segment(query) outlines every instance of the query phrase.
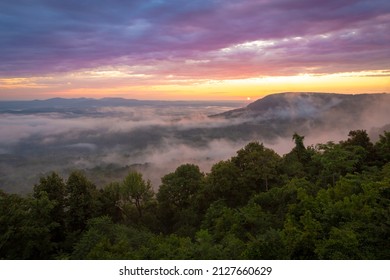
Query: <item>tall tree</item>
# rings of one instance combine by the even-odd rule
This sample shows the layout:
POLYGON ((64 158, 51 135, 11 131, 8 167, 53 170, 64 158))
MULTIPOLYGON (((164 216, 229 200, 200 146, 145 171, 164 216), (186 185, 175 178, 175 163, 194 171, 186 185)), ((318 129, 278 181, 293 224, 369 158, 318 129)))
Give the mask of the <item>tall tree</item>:
POLYGON ((360 157, 355 166, 357 171, 361 171, 374 164, 375 164, 375 159, 376 157, 373 143, 371 141, 366 131, 367 130, 353 130, 348 133, 349 138, 345 141, 341 141, 340 143, 344 148, 353 152, 357 151, 360 153, 356 156, 360 157), (360 150, 356 149, 359 146, 360 150))
POLYGON ((142 218, 144 210, 152 200, 154 193, 152 189, 151 183, 149 180, 145 182, 141 173, 132 171, 126 176, 121 185, 121 195, 120 206, 122 210, 125 215, 129 216, 129 210, 131 213, 131 208, 135 208, 137 213, 138 219, 142 218))
POLYGON ((390 131, 384 131, 384 133, 380 135, 379 134, 379 139, 375 144, 375 149, 377 157, 378 157, 381 164, 385 164, 389 162, 390 162, 390 131))
POLYGON ((50 212, 50 217, 53 222, 58 224, 51 233, 53 242, 62 242, 65 237, 65 198, 66 186, 62 177, 60 177, 58 173, 53 172, 45 177, 41 177, 39 183, 34 186, 33 193, 33 197, 36 199, 47 198, 52 204, 53 202, 53 207, 50 212))
POLYGON ((52 241, 52 235, 53 229, 57 228, 58 224, 53 221, 51 216, 55 203, 49 200, 45 192, 38 198, 34 198, 30 196, 24 197, 14 194, 6 194, 0 190, 0 259, 51 259, 55 253, 58 245, 52 241))
POLYGON ((99 190, 98 201, 99 205, 98 215, 101 216, 107 215, 115 222, 119 222, 123 220, 123 214, 120 208, 121 192, 121 184, 118 182, 112 182, 107 185, 103 188, 99 190))
POLYGON ((247 200, 247 196, 245 192, 243 192, 239 185, 240 169, 230 160, 225 161, 221 161, 217 163, 212 166, 211 171, 205 179, 205 187, 203 191, 206 204, 206 208, 215 201, 220 200, 224 200, 228 206, 232 206, 231 207, 244 204, 247 200))
POLYGON ((241 186, 244 188, 248 188, 248 194, 252 194, 253 192, 266 191, 270 188, 271 181, 277 178, 277 170, 280 160, 280 156, 272 150, 267 148, 261 143, 255 142, 251 142, 242 149, 238 151, 236 156, 232 158, 232 162, 239 168, 240 172, 241 186))
POLYGON ((282 169, 284 173, 290 177, 295 177, 302 178, 310 176, 313 173, 312 158, 315 153, 313 149, 306 148, 304 144, 304 136, 299 135, 298 133, 294 133, 292 139, 295 143, 295 147, 288 153, 283 157, 282 165, 282 169))
POLYGON ((90 181, 86 177, 81 171, 75 171, 70 174, 66 183, 66 190, 67 194, 66 201, 67 210, 66 212, 67 224, 69 231, 81 231, 85 229, 88 219, 92 218, 95 214, 96 208, 96 203, 97 193, 96 186, 90 181))
POLYGON ((357 167, 358 162, 363 158, 365 153, 362 147, 358 146, 352 146, 347 149, 340 144, 336 144, 332 142, 328 142, 327 144, 318 144, 316 149, 320 152, 314 156, 313 160, 317 162, 320 166, 319 173, 317 177, 317 181, 323 186, 329 184, 334 186, 337 181, 340 177, 353 172, 357 170, 356 165, 357 167))
POLYGON ((157 194, 157 199, 159 203, 160 207, 159 215, 165 222, 166 230, 169 232, 173 230, 180 230, 184 234, 194 234, 196 225, 198 224, 198 211, 195 209, 200 206, 197 203, 197 195, 201 189, 201 184, 204 176, 197 165, 191 164, 183 164, 176 169, 175 172, 165 175, 162 179, 162 183, 157 194))
POLYGON ((160 202, 168 202, 173 205, 181 209, 190 206, 195 194, 199 191, 200 185, 204 175, 202 173, 197 165, 191 164, 183 164, 176 169, 175 172, 165 175, 162 179, 162 184, 159 189, 158 198, 160 202))

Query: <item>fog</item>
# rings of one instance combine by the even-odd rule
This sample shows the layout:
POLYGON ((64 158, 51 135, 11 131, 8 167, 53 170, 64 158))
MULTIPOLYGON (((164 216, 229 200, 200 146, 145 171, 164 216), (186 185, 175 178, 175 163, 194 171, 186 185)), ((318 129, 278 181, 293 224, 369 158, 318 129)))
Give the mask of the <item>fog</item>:
MULTIPOLYGON (((206 173, 216 161, 228 158, 246 142, 242 141, 230 141, 226 139, 209 139, 207 135, 193 135, 200 130, 211 130, 215 128, 227 127, 240 121, 231 121, 223 119, 215 119, 211 121, 208 116, 236 108, 241 103, 232 103, 229 107, 211 105, 201 106, 179 105, 173 106, 105 107, 89 108, 77 114, 67 112, 33 113, 26 114, 14 113, 1 113, 0 129, 7 132, 0 134, 0 189, 17 192, 29 190, 37 182, 40 176, 54 170, 65 176, 73 169, 92 169, 97 166, 113 165, 117 168, 122 167, 138 169, 144 174, 145 178, 151 180, 155 188, 159 186, 161 176, 173 171, 181 164, 190 162, 198 164, 206 173)), ((102 186, 101 182, 95 181, 96 184, 102 186)))
POLYGON ((150 179, 155 189, 159 186, 161 177, 185 163, 197 163, 203 172, 208 173, 213 164, 233 156, 250 141, 260 141, 281 155, 288 153, 293 148, 292 134, 296 132, 305 136, 305 142, 307 146, 330 141, 336 142, 346 139, 349 131, 356 129, 366 129, 375 140, 389 122, 386 103, 372 104, 351 114, 348 110, 328 110, 340 101, 333 98, 331 103, 318 103, 314 100, 304 101, 305 106, 292 106, 292 111, 274 109, 261 116, 249 116, 245 114, 236 118, 208 117, 243 106, 237 102, 226 106, 205 103, 202 105, 180 104, 160 106, 149 106, 117 107, 113 106, 89 107, 76 112, 64 110, 45 112, 23 113, 0 112, 0 129, 4 132, 0 134, 0 189, 12 192, 29 192, 41 176, 55 170, 66 177, 71 170, 79 169, 85 170, 90 179, 101 188, 110 181, 121 180, 129 169, 141 171, 146 179, 150 179))

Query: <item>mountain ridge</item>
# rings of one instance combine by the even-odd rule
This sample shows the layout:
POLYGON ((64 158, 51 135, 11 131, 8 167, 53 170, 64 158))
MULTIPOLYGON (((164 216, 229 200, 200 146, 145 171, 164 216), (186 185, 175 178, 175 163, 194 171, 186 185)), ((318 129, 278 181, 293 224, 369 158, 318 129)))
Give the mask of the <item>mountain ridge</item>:
POLYGON ((313 92, 282 92, 268 95, 249 104, 245 107, 227 111, 210 117, 221 117, 230 119, 239 118, 249 118, 276 119, 307 118, 319 118, 324 114, 344 111, 347 114, 354 114, 354 110, 365 110, 370 104, 379 103, 376 105, 383 105, 383 103, 390 105, 390 94, 386 93, 374 93, 352 94, 313 92))
POLYGON ((82 98, 70 98, 54 97, 54 98, 39 100, 16 100, 0 101, 0 113, 35 113, 44 112, 71 111, 91 108, 106 107, 120 107, 155 106, 159 107, 176 106, 188 105, 197 106, 203 106, 204 104, 208 104, 220 106, 227 106, 232 108, 236 108, 242 104, 242 102, 236 101, 179 101, 157 100, 151 100, 129 99, 118 97, 106 97, 98 99, 81 97, 82 98))

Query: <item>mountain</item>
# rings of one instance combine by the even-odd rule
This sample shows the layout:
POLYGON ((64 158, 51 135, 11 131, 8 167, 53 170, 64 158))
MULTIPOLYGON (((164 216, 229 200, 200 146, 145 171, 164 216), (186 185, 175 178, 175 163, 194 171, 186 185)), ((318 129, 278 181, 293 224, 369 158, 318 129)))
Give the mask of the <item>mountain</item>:
POLYGON ((390 94, 381 93, 379 94, 345 94, 305 92, 300 93, 296 92, 286 92, 269 95, 250 104, 243 108, 232 110, 214 116, 212 117, 237 118, 248 118, 246 119, 257 118, 260 120, 282 120, 307 119, 335 119, 335 116, 350 119, 352 116, 356 121, 356 117, 360 118, 364 111, 375 109, 373 113, 377 114, 379 112, 387 113, 387 108, 390 108, 390 94))
POLYGON ((254 138, 266 139, 270 140, 279 138, 288 137, 296 132, 303 135, 338 135, 337 139, 342 135, 347 135, 350 130, 365 129, 374 140, 384 131, 390 130, 390 94, 383 93, 373 94, 346 94, 326 93, 304 92, 285 92, 266 96, 242 108, 227 111, 210 117, 215 120, 228 120, 232 125, 229 133, 236 133, 254 138))
POLYGON ((197 101, 170 101, 148 100, 143 100, 119 98, 114 97, 97 99, 91 98, 60 98, 54 98, 43 100, 34 100, 12 101, 0 101, 0 113, 25 114, 56 112, 79 113, 85 113, 84 110, 104 107, 143 107, 147 106, 158 107, 181 106, 198 106, 203 107, 207 105, 218 106, 237 107, 236 105, 242 102, 220 101, 213 101, 209 102, 197 101))

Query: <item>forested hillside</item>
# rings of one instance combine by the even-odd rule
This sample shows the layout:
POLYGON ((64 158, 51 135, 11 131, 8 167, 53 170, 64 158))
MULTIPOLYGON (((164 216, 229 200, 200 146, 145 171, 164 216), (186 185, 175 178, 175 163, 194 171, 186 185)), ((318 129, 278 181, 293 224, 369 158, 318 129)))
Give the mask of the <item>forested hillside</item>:
POLYGON ((307 147, 304 143, 304 136, 294 134, 295 147, 288 153, 282 156, 258 142, 249 143, 230 159, 216 163, 208 174, 202 173, 197 165, 184 164, 162 178, 162 183, 157 192, 153 191, 151 183, 143 179, 142 174, 132 171, 121 181, 111 183, 99 190, 81 171, 73 171, 68 178, 63 178, 54 172, 44 177, 35 185, 32 193, 26 196, 0 191, 0 259, 390 259, 390 132, 384 132, 373 144, 365 130, 355 130, 350 132, 347 139, 338 143, 330 142, 307 147))

